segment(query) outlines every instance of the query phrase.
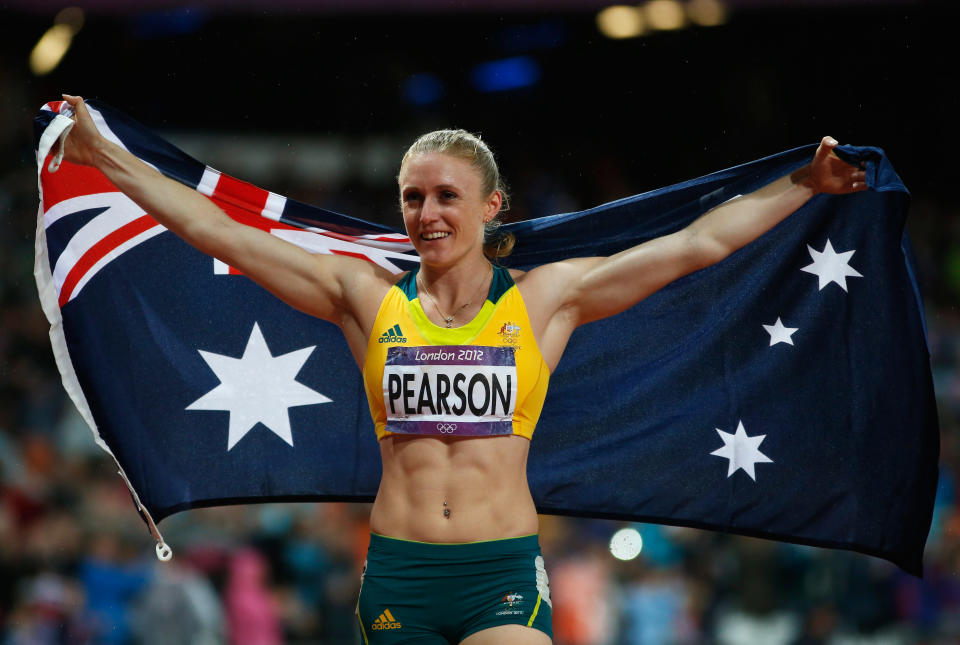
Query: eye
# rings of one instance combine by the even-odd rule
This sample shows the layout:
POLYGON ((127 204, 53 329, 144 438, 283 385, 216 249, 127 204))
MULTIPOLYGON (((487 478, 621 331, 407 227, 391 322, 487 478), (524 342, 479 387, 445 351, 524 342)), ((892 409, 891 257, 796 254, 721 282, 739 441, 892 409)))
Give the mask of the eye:
POLYGON ((422 197, 420 193, 416 191, 409 191, 404 193, 402 199, 403 202, 406 203, 416 202, 422 200, 422 197))
POLYGON ((445 200, 451 200, 456 198, 459 196, 454 192, 449 190, 445 190, 440 193, 441 198, 445 200))

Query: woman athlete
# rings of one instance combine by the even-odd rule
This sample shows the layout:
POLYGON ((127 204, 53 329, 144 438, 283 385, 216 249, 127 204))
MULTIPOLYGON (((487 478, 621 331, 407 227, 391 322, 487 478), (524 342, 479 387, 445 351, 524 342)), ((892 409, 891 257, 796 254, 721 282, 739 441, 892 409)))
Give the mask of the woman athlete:
POLYGON ((866 189, 864 171, 840 160, 832 151, 838 142, 825 136, 810 164, 754 192, 718 206, 683 229, 610 256, 563 260, 524 272, 495 266, 484 253, 485 229, 495 222, 505 198, 492 153, 479 139, 463 131, 439 131, 422 136, 403 157, 398 179, 402 214, 407 233, 420 258, 420 268, 400 277, 370 262, 338 255, 314 255, 257 229, 238 224, 201 194, 165 177, 99 135, 80 97, 64 96, 75 112, 76 124, 64 143, 67 161, 95 167, 154 218, 196 248, 235 267, 293 307, 340 327, 364 378, 382 456, 383 474, 370 519, 372 535, 357 611, 364 643, 550 644, 551 640, 549 591, 537 540, 538 518, 525 476, 529 444, 549 380, 575 327, 621 312, 676 279, 719 261, 765 232, 820 192, 847 193, 866 189))

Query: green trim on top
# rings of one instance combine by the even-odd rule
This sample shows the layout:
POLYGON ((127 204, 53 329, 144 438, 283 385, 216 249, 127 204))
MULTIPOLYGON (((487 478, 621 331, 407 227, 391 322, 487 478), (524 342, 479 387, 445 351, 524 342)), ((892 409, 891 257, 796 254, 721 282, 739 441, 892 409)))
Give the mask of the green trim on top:
POLYGON ((394 285, 408 298, 408 311, 421 336, 428 342, 435 345, 468 345, 481 333, 492 317, 500 300, 515 284, 508 270, 503 267, 493 266, 493 276, 487 298, 476 316, 468 323, 459 327, 449 328, 438 326, 428 318, 418 297, 416 276, 420 267, 411 271, 394 285))
POLYGON ((515 283, 508 269, 504 267, 493 265, 493 276, 487 299, 496 305, 503 296, 515 283))
POLYGON ((417 298, 416 286, 416 282, 415 278, 419 269, 419 265, 418 267, 410 271, 400 280, 395 285, 404 293, 408 300, 412 301, 417 298))
MULTIPOLYGON (((515 283, 508 269, 501 266, 493 265, 493 276, 487 298, 487 300, 495 305, 502 297, 515 283)), ((416 278, 420 267, 418 266, 409 272, 395 284, 405 295, 410 302, 418 298, 416 278)))

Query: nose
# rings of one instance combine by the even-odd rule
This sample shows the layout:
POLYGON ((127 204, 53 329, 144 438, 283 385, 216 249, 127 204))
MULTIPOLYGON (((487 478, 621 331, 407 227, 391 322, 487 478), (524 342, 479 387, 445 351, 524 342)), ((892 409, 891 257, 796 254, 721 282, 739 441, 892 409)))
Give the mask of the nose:
POLYGON ((420 210, 419 217, 421 224, 436 222, 439 218, 439 206, 436 200, 432 197, 428 197, 423 200, 420 210))

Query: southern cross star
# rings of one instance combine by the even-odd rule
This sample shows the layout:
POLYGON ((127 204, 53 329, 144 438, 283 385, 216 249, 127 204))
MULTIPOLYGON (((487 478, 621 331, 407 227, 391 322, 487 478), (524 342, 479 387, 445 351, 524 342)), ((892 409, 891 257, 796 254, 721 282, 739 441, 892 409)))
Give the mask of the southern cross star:
POLYGON ((839 253, 835 252, 828 238, 823 251, 817 251, 808 245, 808 250, 813 261, 810 265, 800 268, 803 271, 817 275, 819 284, 819 291, 832 282, 837 284, 847 292, 846 277, 864 277, 859 272, 849 266, 849 261, 856 250, 847 251, 839 253))
POLYGON ((763 325, 764 329, 770 334, 770 346, 780 343, 794 344, 791 337, 799 328, 789 328, 784 326, 780 318, 779 317, 774 325, 763 325))
POLYGON ((307 347, 277 357, 272 356, 259 327, 255 322, 242 357, 238 358, 198 350, 210 368, 221 381, 219 385, 188 406, 186 410, 225 410, 230 412, 227 451, 231 450, 257 423, 261 423, 292 447, 293 441, 288 411, 290 407, 331 402, 329 398, 294 380, 315 347, 307 347))
POLYGON ((735 434, 728 433, 716 428, 725 445, 709 454, 729 459, 728 478, 740 468, 756 482, 755 463, 772 463, 774 462, 759 450, 759 446, 766 435, 747 436, 741 420, 735 434))

